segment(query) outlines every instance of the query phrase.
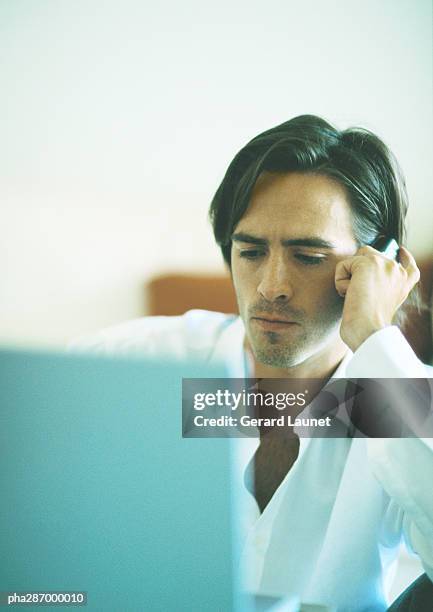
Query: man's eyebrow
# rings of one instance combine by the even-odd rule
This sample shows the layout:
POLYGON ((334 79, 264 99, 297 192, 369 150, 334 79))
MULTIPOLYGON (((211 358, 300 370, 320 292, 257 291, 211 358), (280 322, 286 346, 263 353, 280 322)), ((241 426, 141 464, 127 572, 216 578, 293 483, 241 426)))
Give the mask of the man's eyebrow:
MULTIPOLYGON (((335 249, 336 245, 328 241, 318 237, 300 237, 298 238, 281 240, 282 246, 295 246, 314 247, 331 249, 335 249)), ((231 239, 235 242, 241 242, 266 246, 270 243, 267 239, 258 237, 242 232, 237 232, 232 235, 231 239)))
POLYGON ((242 242, 260 245, 266 245, 270 242, 266 239, 265 239, 253 236, 242 232, 237 232, 239 233, 234 233, 231 238, 233 242, 242 242))

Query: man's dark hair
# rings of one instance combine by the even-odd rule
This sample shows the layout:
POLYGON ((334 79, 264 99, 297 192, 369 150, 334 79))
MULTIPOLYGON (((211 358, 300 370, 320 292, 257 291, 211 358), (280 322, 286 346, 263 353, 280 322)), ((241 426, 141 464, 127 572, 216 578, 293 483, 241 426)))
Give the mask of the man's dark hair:
POLYGON ((359 246, 373 243, 380 236, 395 239, 400 246, 405 240, 405 219, 407 208, 407 196, 403 174, 394 156, 385 144, 374 134, 364 128, 352 128, 340 131, 321 118, 313 115, 301 115, 256 136, 239 151, 231 163, 211 203, 210 216, 216 241, 220 247, 225 261, 231 267, 231 237, 235 227, 248 208, 254 186, 261 173, 266 172, 282 173, 293 171, 325 175, 337 181, 344 186, 351 206, 355 237, 359 246))

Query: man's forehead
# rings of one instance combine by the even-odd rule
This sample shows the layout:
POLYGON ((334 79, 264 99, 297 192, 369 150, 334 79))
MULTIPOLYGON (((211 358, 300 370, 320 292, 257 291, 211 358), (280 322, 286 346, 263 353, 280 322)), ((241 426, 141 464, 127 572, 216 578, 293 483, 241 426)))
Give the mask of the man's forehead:
POLYGON ((331 241, 337 238, 353 238, 352 216, 350 206, 344 188, 335 181, 323 175, 290 172, 282 174, 272 174, 268 173, 260 178, 253 191, 249 206, 234 231, 255 235, 267 239, 295 239, 307 236, 316 237, 331 241))

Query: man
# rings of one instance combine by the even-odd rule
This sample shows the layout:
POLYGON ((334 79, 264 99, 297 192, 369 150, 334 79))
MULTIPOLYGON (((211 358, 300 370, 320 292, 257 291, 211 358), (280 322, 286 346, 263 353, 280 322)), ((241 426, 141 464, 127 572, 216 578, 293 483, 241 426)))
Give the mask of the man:
MULTIPOLYGON (((194 310, 181 317, 148 318, 102 332, 91 342, 95 349, 190 356, 226 361, 234 376, 301 378, 427 377, 432 374, 419 361, 393 321, 418 280, 419 273, 412 255, 403 246, 407 198, 399 167, 386 146, 374 135, 360 128, 340 132, 318 117, 300 116, 257 136, 235 156, 213 200, 210 213, 215 236, 230 269, 240 310, 240 318, 194 310), (381 238, 395 239, 399 246, 399 262, 390 260, 372 246, 381 238)), ((429 578, 433 580, 433 454, 431 446, 421 439, 288 439, 264 436, 260 443, 253 441, 240 471, 246 476, 253 473, 253 488, 247 481, 246 543, 244 557, 247 566, 246 589, 269 595, 296 595, 305 601, 315 601, 348 611, 384 610, 385 577, 402 538, 419 554, 429 578)), ((428 577, 423 581, 426 596, 433 598, 428 577)))

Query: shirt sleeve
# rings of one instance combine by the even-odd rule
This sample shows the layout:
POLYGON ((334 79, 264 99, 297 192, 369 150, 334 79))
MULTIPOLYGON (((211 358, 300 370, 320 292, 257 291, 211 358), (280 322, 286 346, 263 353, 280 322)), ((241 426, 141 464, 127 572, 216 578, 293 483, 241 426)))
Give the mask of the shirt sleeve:
MULTIPOLYGON (((381 439, 371 438, 367 440, 368 458, 373 473, 386 492, 402 509, 404 513, 403 527, 405 539, 413 550, 419 555, 427 575, 433 581, 433 439, 412 437, 401 439, 381 439)), ((354 354, 346 370, 346 377, 351 378, 431 378, 433 369, 421 363, 397 326, 391 326, 377 332, 367 339, 354 354)))
POLYGON ((149 317, 127 321, 99 331, 73 339, 69 343, 67 348, 72 351, 88 351, 105 354, 112 354, 132 353, 137 350, 150 355, 155 351, 154 345, 158 338, 167 328, 168 330, 178 323, 178 317, 149 317))
POLYGON ((398 327, 390 326, 376 332, 366 339, 355 352, 346 370, 346 378, 424 378, 432 374, 427 372, 429 368, 420 361, 398 327))
MULTIPOLYGON (((237 338, 242 330, 238 325, 232 325, 238 321, 238 316, 195 309, 178 316, 148 316, 122 323, 89 335, 83 336, 69 343, 67 348, 71 351, 113 355, 135 356, 161 359, 180 360, 190 359, 197 362, 209 361, 215 349, 226 334, 229 341, 224 347, 222 358, 214 362, 219 364, 230 355, 237 338)), ((242 340, 238 340, 241 348, 242 340)))

